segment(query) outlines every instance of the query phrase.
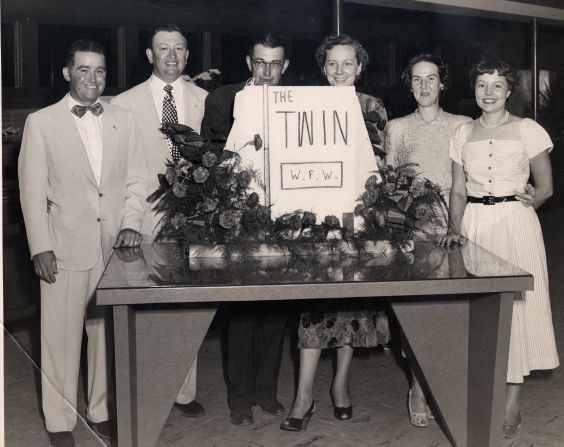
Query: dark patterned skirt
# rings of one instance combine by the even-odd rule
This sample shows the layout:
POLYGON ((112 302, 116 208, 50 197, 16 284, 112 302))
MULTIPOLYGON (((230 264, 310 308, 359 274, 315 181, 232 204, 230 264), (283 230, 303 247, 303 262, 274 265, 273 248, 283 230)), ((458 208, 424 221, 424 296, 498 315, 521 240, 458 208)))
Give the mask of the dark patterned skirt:
POLYGON ((299 339, 298 348, 336 348, 348 345, 355 347, 373 347, 386 344, 390 340, 388 320, 383 306, 372 301, 366 300, 337 299, 330 302, 313 302, 307 310, 301 314, 298 331, 299 339))

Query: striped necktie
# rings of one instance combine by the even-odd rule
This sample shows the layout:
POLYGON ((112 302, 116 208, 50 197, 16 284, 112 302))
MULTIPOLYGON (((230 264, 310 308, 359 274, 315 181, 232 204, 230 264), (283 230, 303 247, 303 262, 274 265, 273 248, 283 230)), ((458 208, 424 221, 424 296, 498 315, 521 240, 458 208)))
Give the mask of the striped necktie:
MULTIPOLYGON (((164 89, 166 93, 164 98, 163 103, 162 119, 163 123, 178 123, 178 117, 174 98, 172 92, 173 87, 170 85, 166 85, 164 89)), ((181 156, 178 146, 170 137, 166 137, 167 143, 174 161, 177 162, 180 160, 181 156)))

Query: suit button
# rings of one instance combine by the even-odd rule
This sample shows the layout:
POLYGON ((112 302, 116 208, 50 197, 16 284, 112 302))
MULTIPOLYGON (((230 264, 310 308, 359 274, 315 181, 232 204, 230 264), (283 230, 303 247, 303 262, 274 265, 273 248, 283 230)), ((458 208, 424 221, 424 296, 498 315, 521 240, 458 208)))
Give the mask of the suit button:
POLYGON ((100 222, 102 220, 99 218, 97 218, 97 222, 100 222))
POLYGON ((99 197, 103 197, 103 193, 99 193, 99 197))

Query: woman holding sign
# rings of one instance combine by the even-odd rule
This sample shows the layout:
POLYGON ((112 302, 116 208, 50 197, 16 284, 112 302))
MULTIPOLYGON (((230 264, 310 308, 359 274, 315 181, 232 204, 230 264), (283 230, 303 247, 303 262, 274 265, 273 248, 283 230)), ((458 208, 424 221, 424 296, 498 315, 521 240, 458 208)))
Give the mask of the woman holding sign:
MULTIPOLYGON (((417 103, 417 108, 414 113, 390 121, 387 126, 384 148, 386 155, 386 163, 394 167, 414 163, 413 169, 440 186, 447 201, 452 181, 451 170, 451 163, 448 151, 449 140, 455 129, 462 124, 471 121, 469 117, 447 113, 440 107, 439 100, 449 87, 450 81, 448 66, 438 57, 430 54, 421 54, 412 58, 403 73, 402 77, 417 103)), ((424 393, 411 367, 412 385, 408 395, 408 407, 410 422, 417 427, 426 427, 432 415, 427 405, 424 393)), ((443 225, 430 225, 424 229, 428 234, 441 235, 447 234, 448 216, 444 216, 443 225)))
POLYGON ((453 180, 450 198, 450 214, 452 227, 447 235, 440 238, 440 245, 461 244, 467 238, 513 264, 534 275, 534 290, 516 294, 514 298, 508 363, 504 431, 506 437, 512 436, 521 427, 520 396, 524 379, 531 371, 557 368, 559 364, 552 321, 545 250, 541 228, 535 210, 551 196, 553 191, 552 174, 549 153, 554 146, 547 132, 533 120, 511 115, 504 107, 515 86, 516 76, 512 68, 503 61, 481 61, 471 72, 471 80, 477 104, 482 111, 480 118, 457 129, 450 140, 453 180), (530 173, 534 179, 536 192, 534 198, 525 193, 530 173))
MULTIPOLYGON (((299 326, 300 369, 297 395, 288 418, 281 424, 281 430, 294 431, 305 430, 315 408, 312 392, 313 384, 321 351, 325 348, 336 349, 337 367, 330 393, 333 403, 334 417, 340 420, 349 420, 352 416, 352 408, 348 384, 348 374, 353 355, 353 347, 371 347, 387 343, 389 336, 387 317, 384 312, 361 305, 353 309, 347 304, 338 302, 330 307, 318 306, 310 311, 302 313, 299 326)), ((346 35, 326 37, 317 51, 316 57, 322 72, 331 86, 353 86, 368 62, 368 54, 359 42, 346 35)), ((380 158, 384 130, 387 120, 387 115, 381 100, 377 98, 357 92, 357 94, 376 156, 380 158)))

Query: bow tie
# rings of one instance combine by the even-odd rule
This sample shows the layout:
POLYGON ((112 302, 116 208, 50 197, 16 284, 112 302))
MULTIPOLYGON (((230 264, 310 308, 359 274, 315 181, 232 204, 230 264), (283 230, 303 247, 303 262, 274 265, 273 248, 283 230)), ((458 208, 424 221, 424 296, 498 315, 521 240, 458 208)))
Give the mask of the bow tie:
POLYGON ((96 116, 98 116, 103 112, 103 108, 101 104, 100 103, 96 103, 90 106, 76 105, 72 107, 71 112, 80 118, 84 116, 87 111, 89 111, 96 116))

